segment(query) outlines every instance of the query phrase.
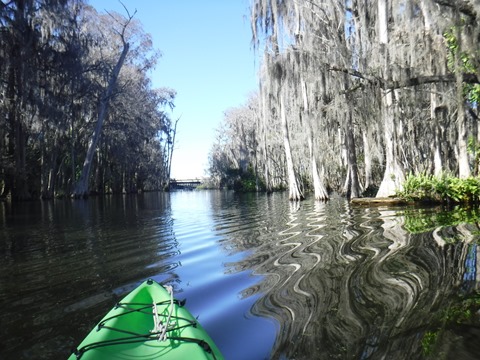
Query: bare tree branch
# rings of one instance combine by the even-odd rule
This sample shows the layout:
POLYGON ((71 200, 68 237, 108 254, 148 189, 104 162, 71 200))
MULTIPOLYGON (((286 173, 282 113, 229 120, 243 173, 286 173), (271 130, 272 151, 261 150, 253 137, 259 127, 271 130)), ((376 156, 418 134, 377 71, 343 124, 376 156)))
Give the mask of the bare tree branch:
POLYGON ((132 20, 135 15, 136 15, 137 11, 136 8, 132 15, 130 15, 130 13, 124 4, 120 1, 119 1, 125 10, 127 14, 127 21, 124 23, 122 23, 109 12, 107 10, 106 12, 113 20, 122 26, 122 30, 123 31, 119 32, 116 30, 114 30, 120 37, 124 46, 126 45, 125 34, 126 29, 132 20))

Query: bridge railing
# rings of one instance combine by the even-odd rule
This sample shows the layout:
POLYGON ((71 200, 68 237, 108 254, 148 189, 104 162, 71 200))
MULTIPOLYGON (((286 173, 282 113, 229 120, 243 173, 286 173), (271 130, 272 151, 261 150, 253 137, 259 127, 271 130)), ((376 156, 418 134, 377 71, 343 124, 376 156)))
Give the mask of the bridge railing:
POLYGON ((202 180, 198 179, 171 179, 170 182, 170 189, 173 190, 179 189, 177 190, 186 189, 190 190, 194 189, 199 186, 202 185, 202 180))

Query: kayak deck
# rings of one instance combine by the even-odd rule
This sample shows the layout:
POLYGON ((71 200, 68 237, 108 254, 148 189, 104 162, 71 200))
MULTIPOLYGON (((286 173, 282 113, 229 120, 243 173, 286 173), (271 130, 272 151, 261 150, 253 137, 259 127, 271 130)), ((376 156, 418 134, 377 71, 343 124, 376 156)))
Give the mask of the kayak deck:
POLYGON ((68 360, 83 359, 188 359, 223 359, 222 355, 210 337, 194 317, 183 307, 184 303, 173 298, 173 290, 164 288, 153 280, 147 280, 125 297, 109 312, 105 316, 87 336, 68 360))

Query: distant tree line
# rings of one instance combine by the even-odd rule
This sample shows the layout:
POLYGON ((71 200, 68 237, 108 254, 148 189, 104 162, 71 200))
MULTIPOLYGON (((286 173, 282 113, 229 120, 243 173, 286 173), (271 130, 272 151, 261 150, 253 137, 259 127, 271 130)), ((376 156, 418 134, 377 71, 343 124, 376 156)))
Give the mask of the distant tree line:
POLYGON ((242 106, 227 111, 216 141, 210 152, 210 173, 216 184, 227 186, 244 179, 254 179, 258 189, 288 188, 292 200, 300 200, 308 190, 313 190, 317 199, 327 199, 331 189, 355 198, 363 193, 386 197, 399 190, 408 174, 452 174, 464 179, 477 174, 480 156, 480 123, 478 118, 480 94, 480 0, 321 0, 254 0, 251 9, 253 40, 262 57, 259 91, 242 106))
POLYGON ((92 193, 128 193, 162 188, 168 184, 176 123, 169 116, 176 92, 167 88, 153 89, 147 73, 155 66, 160 54, 153 49, 150 36, 144 33, 140 23, 125 8, 126 16, 115 13, 100 13, 80 0, 14 0, 0 2, 0 196, 20 200, 61 196, 85 196, 92 193))

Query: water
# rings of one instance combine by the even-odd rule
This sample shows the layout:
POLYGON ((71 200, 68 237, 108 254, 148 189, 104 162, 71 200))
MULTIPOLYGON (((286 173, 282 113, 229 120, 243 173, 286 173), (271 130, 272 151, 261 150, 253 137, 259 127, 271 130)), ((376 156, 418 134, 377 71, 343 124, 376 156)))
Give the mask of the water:
POLYGON ((326 204, 308 200, 298 204, 290 203, 285 194, 261 195, 237 195, 230 192, 196 192, 152 193, 135 196, 92 198, 87 201, 63 201, 16 204, 0 203, 0 359, 65 359, 99 319, 122 297, 148 277, 173 286, 177 298, 187 299, 187 307, 199 320, 228 359, 423 359, 431 357, 473 359, 480 357, 480 329, 474 300, 464 299, 479 289, 477 255, 478 228, 474 225, 462 224, 429 227, 427 219, 437 219, 438 209, 384 208, 352 208, 344 199, 336 198, 326 204))

